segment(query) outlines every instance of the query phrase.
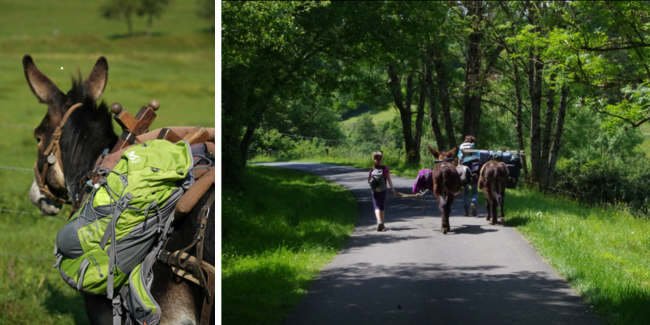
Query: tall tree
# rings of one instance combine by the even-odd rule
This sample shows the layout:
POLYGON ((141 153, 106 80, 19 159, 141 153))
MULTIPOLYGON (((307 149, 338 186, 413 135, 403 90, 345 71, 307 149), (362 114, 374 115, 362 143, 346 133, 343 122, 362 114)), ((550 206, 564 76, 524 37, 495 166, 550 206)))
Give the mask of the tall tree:
POLYGON ((215 5, 215 0, 198 0, 197 3, 196 13, 198 17, 206 20, 211 23, 213 28, 215 27, 215 12, 216 14, 215 5))
POLYGON ((160 17, 165 8, 169 5, 169 0, 139 0, 138 6, 136 12, 140 16, 146 16, 147 20, 147 26, 146 37, 151 37, 153 30, 153 21, 154 17, 160 17))
POLYGON ((225 186, 237 186, 255 130, 259 127, 266 113, 271 110, 281 110, 286 102, 311 89, 315 82, 325 93, 328 88, 331 92, 336 85, 333 81, 333 67, 325 67, 321 64, 325 50, 337 50, 342 15, 329 10, 330 3, 318 2, 235 2, 227 1, 222 4, 222 163, 225 186))
POLYGON ((122 19, 126 22, 128 35, 129 37, 133 36, 133 28, 132 17, 135 12, 137 7, 137 3, 133 1, 129 0, 108 0, 107 2, 100 6, 100 11, 103 18, 109 19, 120 20, 122 19))
POLYGON ((501 44, 494 44, 486 40, 484 36, 486 27, 485 21, 492 18, 493 14, 488 14, 494 4, 486 1, 460 1, 460 7, 456 9, 457 17, 463 21, 469 31, 463 42, 466 46, 465 55, 465 82, 463 92, 463 125, 462 130, 463 136, 468 135, 479 136, 479 122, 482 114, 481 107, 482 99, 486 91, 487 78, 492 72, 500 54, 504 49, 501 44))

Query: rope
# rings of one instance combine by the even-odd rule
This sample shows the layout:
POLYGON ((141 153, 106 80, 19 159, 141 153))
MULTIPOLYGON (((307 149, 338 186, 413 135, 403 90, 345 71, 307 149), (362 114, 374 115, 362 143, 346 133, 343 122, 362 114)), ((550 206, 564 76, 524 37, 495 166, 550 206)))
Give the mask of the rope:
POLYGON ((42 258, 26 256, 22 255, 6 253, 4 252, 0 252, 0 255, 3 255, 15 257, 27 259, 38 260, 42 261, 51 262, 51 260, 42 258))
POLYGON ((0 211, 5 212, 15 213, 22 214, 26 214, 39 216, 41 215, 36 213, 24 211, 13 210, 7 209, 0 209, 0 211))
MULTIPOLYGON (((15 210, 5 209, 0 209, 0 212, 6 212, 11 213, 24 214, 37 216, 41 217, 43 215, 36 213, 32 212, 15 210)), ((47 218, 52 218, 57 219, 68 220, 68 218, 62 217, 53 216, 51 217, 44 217, 47 218)))
POLYGON ((34 171, 33 168, 24 168, 16 167, 4 166, 0 166, 0 169, 7 169, 14 170, 25 171, 32 172, 34 171))
POLYGON ((551 190, 562 192, 573 195, 574 196, 581 196, 581 195, 568 191, 544 185, 541 185, 541 186, 551 190))
POLYGON ((0 126, 15 127, 21 128, 32 129, 33 131, 34 127, 32 126, 20 125, 16 124, 2 123, 0 123, 0 126))

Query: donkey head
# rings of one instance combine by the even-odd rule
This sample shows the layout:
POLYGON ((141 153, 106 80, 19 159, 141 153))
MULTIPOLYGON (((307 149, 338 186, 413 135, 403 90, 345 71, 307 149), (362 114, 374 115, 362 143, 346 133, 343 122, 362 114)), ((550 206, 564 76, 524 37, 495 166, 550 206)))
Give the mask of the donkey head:
POLYGON ((453 148, 447 151, 437 151, 432 148, 433 147, 428 146, 429 150, 436 159, 451 159, 455 158, 456 152, 456 147, 453 148))
POLYGON ((59 141, 53 134, 62 121, 69 108, 77 103, 81 103, 85 106, 94 106, 94 102, 100 97, 106 86, 108 75, 108 65, 105 57, 99 57, 89 76, 81 83, 81 71, 78 82, 73 78, 73 88, 65 95, 55 84, 36 67, 30 55, 25 55, 22 61, 26 78, 31 90, 40 102, 47 105, 47 112, 40 124, 34 131, 34 135, 38 143, 38 158, 35 167, 35 171, 50 192, 47 198, 39 189, 39 185, 35 177, 30 194, 30 200, 41 209, 44 215, 53 215, 59 212, 61 205, 54 201, 62 202, 70 199, 69 187, 66 181, 63 168, 69 169, 68 165, 64 166, 60 160, 51 158, 49 163, 45 151, 49 148, 53 141, 59 141), (50 164, 45 175, 40 174, 46 164, 50 164))

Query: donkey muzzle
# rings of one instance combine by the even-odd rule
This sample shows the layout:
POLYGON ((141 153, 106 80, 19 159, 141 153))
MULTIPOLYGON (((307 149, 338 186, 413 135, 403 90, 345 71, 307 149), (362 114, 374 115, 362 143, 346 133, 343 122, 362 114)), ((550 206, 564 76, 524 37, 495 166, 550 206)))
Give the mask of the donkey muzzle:
POLYGON ((56 204, 51 200, 41 193, 39 189, 38 183, 35 178, 30 189, 29 196, 31 202, 38 207, 41 211, 43 216, 53 216, 59 213, 62 207, 62 204, 56 204))

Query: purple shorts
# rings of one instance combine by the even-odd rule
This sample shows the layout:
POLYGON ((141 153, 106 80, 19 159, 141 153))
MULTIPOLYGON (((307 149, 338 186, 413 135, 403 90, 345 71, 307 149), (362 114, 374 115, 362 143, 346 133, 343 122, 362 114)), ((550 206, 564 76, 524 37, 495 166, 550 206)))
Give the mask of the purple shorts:
POLYGON ((387 190, 383 190, 385 191, 378 192, 372 191, 372 196, 374 208, 376 210, 384 211, 385 209, 385 204, 387 197, 387 190))

